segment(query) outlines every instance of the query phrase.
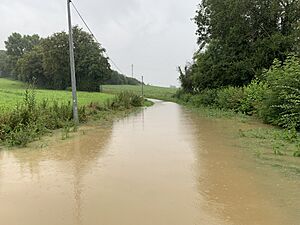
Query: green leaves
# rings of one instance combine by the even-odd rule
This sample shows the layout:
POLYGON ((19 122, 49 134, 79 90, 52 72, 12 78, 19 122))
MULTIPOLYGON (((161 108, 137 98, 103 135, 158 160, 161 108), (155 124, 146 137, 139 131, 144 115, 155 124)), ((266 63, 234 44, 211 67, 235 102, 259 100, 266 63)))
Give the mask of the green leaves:
MULTIPOLYGON (((64 90, 71 86, 70 76, 68 35, 64 32, 58 32, 44 39, 40 39, 36 34, 31 36, 14 33, 9 37, 6 43, 7 53, 9 57, 9 65, 12 78, 27 82, 35 81, 37 86, 44 88, 64 90)), ((75 64, 77 84, 78 90, 87 91, 99 91, 99 86, 111 77, 112 72, 107 58, 103 56, 104 49, 99 44, 94 41, 93 36, 76 26, 73 28, 74 40, 75 64)))
POLYGON ((198 27, 197 32, 198 38, 199 50, 195 55, 193 65, 189 66, 189 70, 180 74, 180 79, 183 89, 188 92, 200 92, 208 88, 218 88, 226 86, 243 86, 249 84, 255 77, 260 76, 264 69, 269 69, 276 57, 281 61, 284 61, 289 53, 300 48, 299 42, 300 0, 225 0, 205 0, 200 3, 194 19, 198 27))
POLYGON ((300 63, 299 58, 290 55, 281 67, 279 60, 274 61, 274 65, 265 75, 265 82, 268 86, 270 90, 268 96, 269 100, 265 102, 267 107, 269 107, 268 113, 272 115, 272 120, 280 125, 290 129, 295 128, 300 129, 300 63))

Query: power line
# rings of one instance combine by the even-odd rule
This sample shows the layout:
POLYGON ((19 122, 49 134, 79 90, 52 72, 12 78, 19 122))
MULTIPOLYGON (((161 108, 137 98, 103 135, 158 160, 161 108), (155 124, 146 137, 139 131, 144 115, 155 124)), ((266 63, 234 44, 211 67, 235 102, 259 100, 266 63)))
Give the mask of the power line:
MULTIPOLYGON (((70 1, 73 7, 80 18, 90 33, 94 39, 99 45, 101 48, 102 46, 100 42, 99 42, 94 34, 81 14, 75 5, 72 1, 70 1)), ((123 74, 123 73, 117 65, 108 55, 104 50, 104 53, 108 59, 115 67, 118 71, 119 73, 123 74)))

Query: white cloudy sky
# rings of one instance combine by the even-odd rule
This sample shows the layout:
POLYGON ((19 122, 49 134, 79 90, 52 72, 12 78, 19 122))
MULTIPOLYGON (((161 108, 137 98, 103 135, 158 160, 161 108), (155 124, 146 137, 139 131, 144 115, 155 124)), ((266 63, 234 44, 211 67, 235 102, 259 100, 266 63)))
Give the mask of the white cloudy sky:
MULTIPOLYGON (((135 76, 139 77, 144 74, 146 84, 147 83, 166 86, 178 84, 176 67, 182 65, 191 60, 194 51, 197 49, 195 32, 196 27, 191 19, 194 15, 200 0, 72 0, 82 14, 98 39, 107 50, 108 54, 116 63, 124 74, 131 74, 131 64, 135 64, 135 76)), ((18 32, 24 34, 30 34, 37 33, 43 37, 58 31, 67 30, 66 11, 66 0, 1 0, 0 5, 0 19, 1 23, 0 42, 0 49, 4 49, 4 42, 12 32, 18 32)), ((78 16, 73 11, 73 24, 78 24, 83 26, 78 16)))

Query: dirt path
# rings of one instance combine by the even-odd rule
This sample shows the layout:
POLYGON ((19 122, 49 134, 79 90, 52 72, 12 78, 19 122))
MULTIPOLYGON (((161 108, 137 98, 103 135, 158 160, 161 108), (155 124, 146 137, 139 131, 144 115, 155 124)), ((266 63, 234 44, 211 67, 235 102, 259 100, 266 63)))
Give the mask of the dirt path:
POLYGON ((300 207, 299 180, 281 176, 270 168, 261 168, 243 151, 236 147, 235 140, 228 140, 227 134, 234 125, 229 122, 218 122, 208 119, 200 118, 175 103, 157 102, 154 106, 117 122, 111 127, 90 127, 84 134, 65 141, 59 141, 46 148, 9 151, 0 151, 0 224, 11 225, 127 225, 276 225, 299 225, 300 217, 300 207))

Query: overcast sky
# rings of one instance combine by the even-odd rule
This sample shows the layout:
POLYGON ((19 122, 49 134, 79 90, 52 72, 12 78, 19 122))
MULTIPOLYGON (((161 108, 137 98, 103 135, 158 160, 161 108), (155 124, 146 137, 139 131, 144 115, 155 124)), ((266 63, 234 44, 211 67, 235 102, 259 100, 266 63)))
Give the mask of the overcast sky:
MULTIPOLYGON (((135 76, 139 78, 144 75, 146 83, 165 86, 174 85, 178 85, 178 74, 176 70, 177 66, 182 65, 191 60, 193 54, 197 49, 195 32, 196 27, 191 19, 194 15, 200 0, 72 0, 87 22, 97 38, 106 49, 108 54, 118 66, 123 73, 131 75, 131 64, 134 64, 135 76)), ((43 37, 47 36, 57 31, 67 30, 66 9, 66 0, 1 0, 0 5, 0 19, 1 23, 0 42, 0 49, 4 49, 4 42, 12 32, 18 32, 22 34, 32 34, 36 33, 43 37)), ((78 16, 73 11, 73 24, 83 25, 78 16)))

